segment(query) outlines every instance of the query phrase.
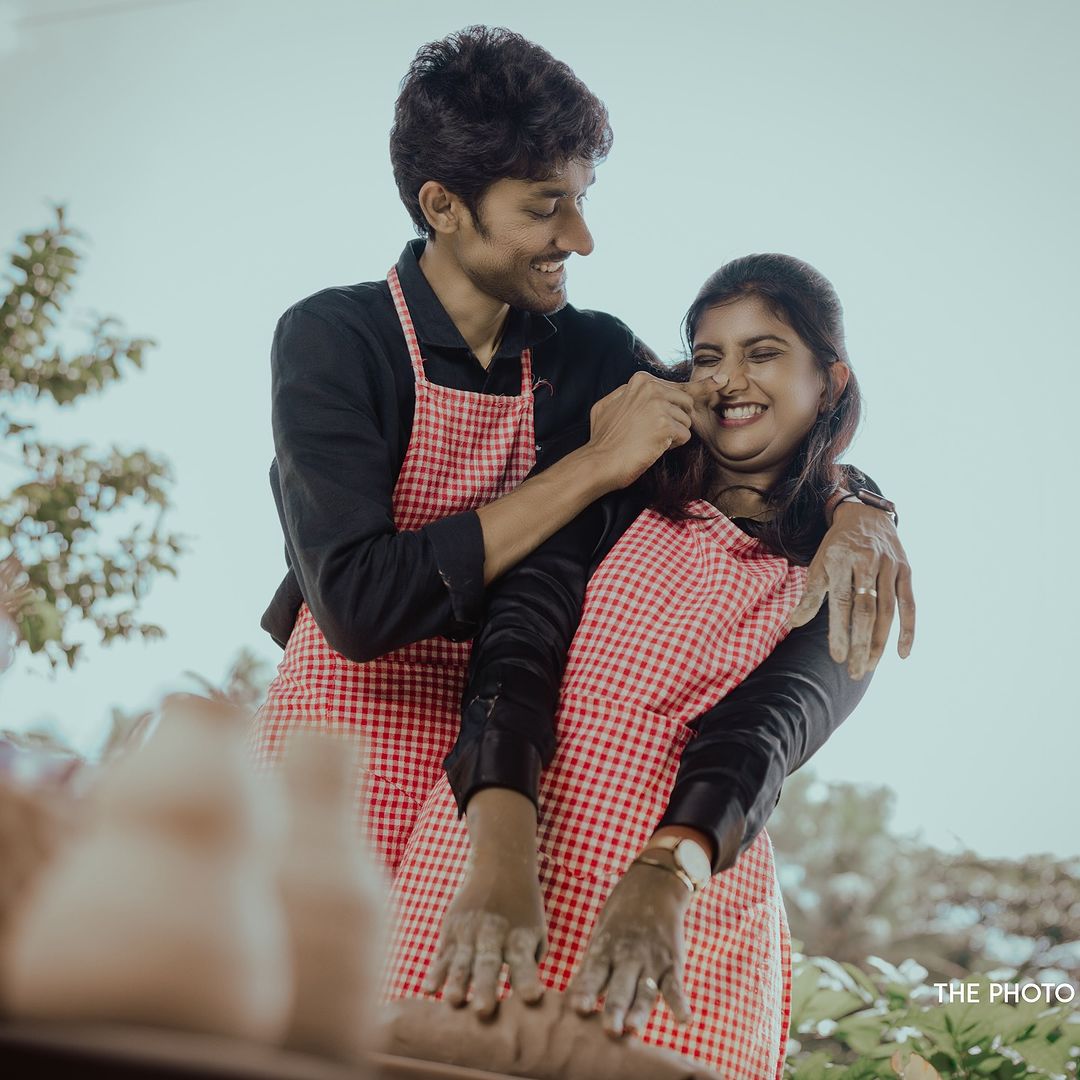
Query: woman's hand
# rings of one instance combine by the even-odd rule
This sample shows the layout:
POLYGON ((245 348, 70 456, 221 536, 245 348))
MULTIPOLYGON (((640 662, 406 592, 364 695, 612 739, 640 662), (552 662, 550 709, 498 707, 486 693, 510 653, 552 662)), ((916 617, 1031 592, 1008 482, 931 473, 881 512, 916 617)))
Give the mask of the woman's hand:
POLYGON ((423 983, 423 991, 433 994, 445 986, 445 1000, 456 1006, 464 1005, 472 987, 472 1008, 483 1017, 494 1015, 498 999, 498 986, 504 964, 508 965, 513 991, 530 1005, 540 1001, 544 991, 536 968, 547 947, 545 916, 536 860, 536 819, 534 806, 526 797, 508 789, 488 788, 471 797, 466 812, 472 845, 465 877, 445 916, 437 952, 423 983))
POLYGON ((660 992, 678 1023, 686 1024, 692 1017, 682 989, 682 974, 685 955, 683 920, 692 894, 678 876, 664 868, 636 862, 627 869, 609 896, 601 912, 586 953, 568 988, 571 1004, 583 1016, 595 1011, 601 992, 605 997, 603 1022, 606 1032, 617 1037, 626 1031, 639 1032, 645 1027, 660 992))

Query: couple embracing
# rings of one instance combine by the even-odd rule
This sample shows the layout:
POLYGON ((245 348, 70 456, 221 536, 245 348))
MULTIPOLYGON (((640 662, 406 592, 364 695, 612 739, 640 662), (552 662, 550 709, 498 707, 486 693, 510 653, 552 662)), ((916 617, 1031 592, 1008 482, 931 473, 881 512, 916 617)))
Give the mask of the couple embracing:
POLYGON ((859 703, 899 605, 901 655, 910 649, 915 608, 893 507, 860 471, 837 463, 858 425, 859 397, 835 292, 818 271, 788 255, 748 255, 725 264, 705 282, 684 319, 688 360, 667 370, 619 319, 567 304, 567 260, 593 252, 583 202, 613 138, 603 103, 541 47, 504 30, 475 27, 422 47, 403 81, 390 140, 395 182, 418 233, 383 280, 324 290, 292 306, 279 322, 273 344, 274 489, 290 568, 262 622, 286 652, 254 728, 258 758, 272 763, 290 729, 310 726, 358 735, 366 751, 358 806, 373 847, 392 879, 396 924, 386 985, 392 998, 434 993, 490 1016, 501 992, 536 1001, 546 987, 565 992, 583 1015, 599 1009, 612 1036, 633 1032, 733 1077, 774 1077, 782 1070, 790 991, 789 937, 765 825, 786 776, 809 758, 859 703))

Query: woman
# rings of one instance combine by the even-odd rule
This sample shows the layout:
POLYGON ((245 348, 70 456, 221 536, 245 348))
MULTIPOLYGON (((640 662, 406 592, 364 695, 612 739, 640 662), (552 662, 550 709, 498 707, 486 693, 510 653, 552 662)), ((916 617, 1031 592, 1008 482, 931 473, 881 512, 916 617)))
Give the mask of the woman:
POLYGON ((501 965, 507 962, 516 993, 535 1001, 546 985, 569 990, 575 1007, 587 1014, 605 995, 605 1026, 615 1036, 629 1029, 739 1079, 781 1075, 790 999, 789 937, 764 824, 785 774, 808 758, 829 732, 807 732, 780 704, 755 732, 710 729, 708 708, 739 684, 781 641, 824 526, 823 507, 838 481, 837 458, 851 440, 859 415, 859 393, 844 347, 840 304, 828 282, 809 266, 784 255, 758 255, 729 262, 706 282, 686 317, 691 380, 714 383, 695 412, 693 441, 660 462, 635 492, 607 499, 558 534, 497 586, 471 662, 462 734, 447 763, 449 778, 427 798, 393 886, 399 913, 388 992, 395 997, 443 988, 450 1002, 463 1003, 471 984, 476 1008, 492 1012, 501 965), (515 738, 547 767, 539 786, 539 831, 530 777, 513 791, 484 783, 484 745, 515 738), (534 672, 566 650, 555 612, 566 603, 581 608, 557 703, 530 698, 534 672), (515 698, 516 716, 496 716, 505 697, 515 698), (660 991, 669 1010, 652 1011, 660 991), (559 744, 552 759, 552 716, 559 744))

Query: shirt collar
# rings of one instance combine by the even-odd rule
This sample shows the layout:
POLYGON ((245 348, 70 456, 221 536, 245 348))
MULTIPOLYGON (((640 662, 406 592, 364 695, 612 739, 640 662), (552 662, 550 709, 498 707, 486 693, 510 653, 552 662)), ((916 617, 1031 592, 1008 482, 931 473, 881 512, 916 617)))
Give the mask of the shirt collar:
MULTIPOLYGON (((407 243, 396 265, 399 280, 419 341, 441 348, 468 350, 468 346, 435 294, 419 265, 426 241, 421 238, 407 243)), ((557 330, 555 323, 546 316, 511 307, 501 344, 494 358, 520 356, 525 347, 532 347, 552 336, 557 330)))

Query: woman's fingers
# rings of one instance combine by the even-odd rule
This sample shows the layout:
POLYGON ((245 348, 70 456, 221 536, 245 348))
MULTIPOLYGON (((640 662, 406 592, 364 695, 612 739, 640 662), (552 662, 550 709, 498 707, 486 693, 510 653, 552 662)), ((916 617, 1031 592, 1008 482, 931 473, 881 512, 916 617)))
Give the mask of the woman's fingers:
POLYGON ((660 981, 660 989, 667 1004, 677 1024, 683 1025, 688 1024, 692 1018, 692 1012, 686 1000, 682 986, 681 977, 675 968, 671 968, 662 977, 660 981))
POLYGON ((444 995, 445 1000, 455 1006, 463 1005, 466 1000, 472 973, 475 950, 471 941, 457 944, 454 950, 449 966, 444 995))
POLYGON ((603 1025, 606 1032, 613 1036, 622 1036, 625 1025, 625 1017, 633 1002, 636 994, 639 980, 643 973, 643 966, 640 960, 634 957, 625 957, 616 963, 607 987, 603 1012, 603 1025))
POLYGON ((476 949, 472 964, 472 976, 473 992, 471 1007, 483 1018, 491 1017, 496 1011, 498 999, 498 984, 503 964, 503 951, 505 936, 505 922, 487 917, 482 922, 477 935, 476 949))
POLYGON ((569 988, 572 1006, 580 1015, 587 1016, 596 1010, 599 997, 607 983, 611 967, 609 957, 605 951, 589 948, 583 964, 574 978, 569 988))
POLYGON ((659 983, 651 976, 643 973, 638 980, 633 1002, 625 1017, 624 1026, 627 1033, 640 1034, 647 1024, 655 1005, 659 991, 659 983))
POLYGON ((454 946, 441 941, 436 955, 429 968, 422 985, 422 992, 432 994, 436 993, 442 988, 447 976, 454 951, 454 946))
POLYGON ((472 993, 470 1005, 482 1018, 492 1017, 498 1007, 499 985, 504 963, 508 965, 512 990, 528 1004, 535 1004, 543 998, 544 988, 539 976, 538 963, 546 951, 546 938, 543 932, 528 928, 517 928, 507 933, 505 919, 489 916, 480 920, 473 933, 459 934, 442 944, 425 977, 422 988, 427 993, 437 993, 442 987, 444 999, 454 1006, 464 1005, 472 993))
POLYGON ((506 960, 509 967, 511 984, 514 993, 528 1004, 536 1004, 542 999, 544 991, 538 972, 538 963, 546 950, 546 941, 538 934, 522 929, 516 929, 510 933, 506 948, 506 960))

